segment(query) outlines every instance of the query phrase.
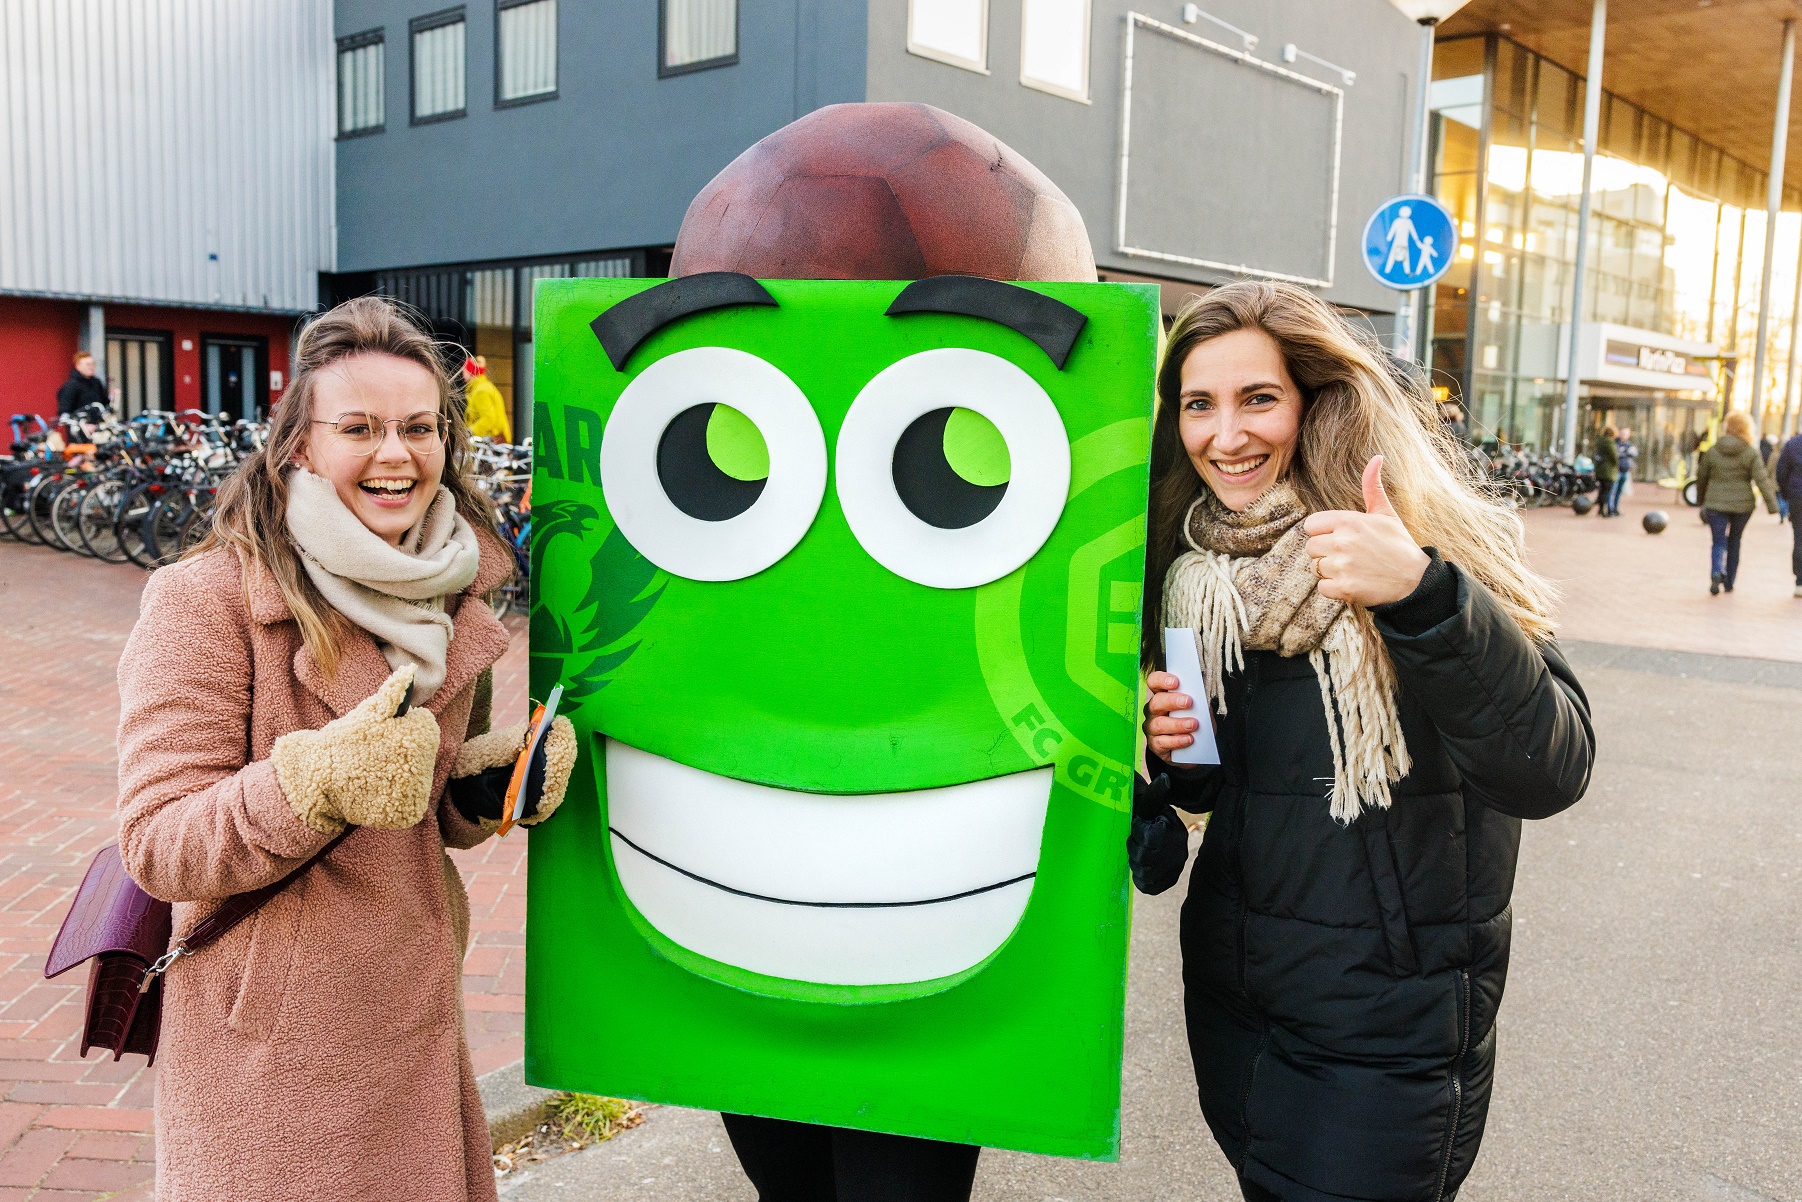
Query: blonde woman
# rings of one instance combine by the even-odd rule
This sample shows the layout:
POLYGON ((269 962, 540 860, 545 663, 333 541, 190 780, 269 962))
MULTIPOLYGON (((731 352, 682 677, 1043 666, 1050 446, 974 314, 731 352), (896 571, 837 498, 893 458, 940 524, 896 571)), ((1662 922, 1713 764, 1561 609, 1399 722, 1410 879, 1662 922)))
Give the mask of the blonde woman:
POLYGON ((1711 596, 1734 590, 1739 565, 1742 535, 1755 509, 1754 486, 1764 499, 1768 512, 1778 513, 1777 491, 1753 441, 1753 425, 1746 412, 1737 411, 1727 414, 1721 436, 1698 458, 1697 489, 1703 516, 1711 529, 1711 596))
MULTIPOLYGON (((445 848, 473 846, 494 832, 493 782, 506 775, 524 743, 523 723, 486 734, 489 671, 509 642, 483 597, 512 571, 487 501, 465 474, 468 436, 438 345, 389 301, 353 300, 314 320, 297 339, 292 385, 274 415, 266 449, 248 458, 220 490, 212 534, 193 556, 152 575, 119 668, 121 855, 129 873, 150 894, 174 902, 178 938, 227 898, 266 887, 326 852, 248 920, 167 971, 156 1096, 157 1196, 182 1202, 280 1202, 300 1198, 445 1201, 495 1198, 489 1137, 463 1032, 460 966, 468 936, 468 900, 445 848)), ((559 803, 574 759, 574 732, 561 725, 553 742, 538 822, 559 803)))
POLYGON ((1583 692, 1552 641, 1549 588, 1522 563, 1519 522, 1476 484, 1415 377, 1307 292, 1283 284, 1235 283, 1198 298, 1176 318, 1158 380, 1145 612, 1147 666, 1162 664, 1155 635, 1165 626, 1190 630, 1205 676, 1178 693, 1176 676, 1150 671, 1148 786, 1139 789, 1129 850, 1136 883, 1152 894, 1173 885, 1187 860, 1186 834, 1169 805, 1211 814, 1182 915, 1185 1007, 1202 1111, 1250 1200, 1436 1202, 1453 1196, 1473 1163, 1484 1125, 1496 1052, 1494 1024, 1507 964, 1511 888, 1521 819, 1551 816, 1578 800, 1587 786, 1594 746, 1583 692), (1173 714, 1193 704, 1212 716, 1221 764, 1188 769, 1165 761, 1192 743, 1201 719, 1173 714))

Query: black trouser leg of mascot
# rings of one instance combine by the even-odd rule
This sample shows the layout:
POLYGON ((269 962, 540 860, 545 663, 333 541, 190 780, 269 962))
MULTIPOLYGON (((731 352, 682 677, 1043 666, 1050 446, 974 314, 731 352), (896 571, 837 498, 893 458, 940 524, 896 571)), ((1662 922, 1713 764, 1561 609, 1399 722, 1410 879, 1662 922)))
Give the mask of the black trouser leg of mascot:
POLYGON ((759 1202, 969 1202, 980 1148, 975 1146, 742 1115, 722 1114, 727 1133, 747 1175, 759 1192, 759 1202))

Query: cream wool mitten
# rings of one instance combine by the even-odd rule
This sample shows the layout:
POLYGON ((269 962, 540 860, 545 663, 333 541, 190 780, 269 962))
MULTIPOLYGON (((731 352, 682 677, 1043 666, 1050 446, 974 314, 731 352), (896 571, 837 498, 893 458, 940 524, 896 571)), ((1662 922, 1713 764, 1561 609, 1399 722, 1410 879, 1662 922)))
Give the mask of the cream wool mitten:
MULTIPOLYGON (((520 723, 468 739, 457 752, 448 791, 451 801, 466 820, 491 828, 498 826, 513 768, 525 744, 530 728, 529 723, 520 723)), ((573 726, 566 717, 557 717, 544 743, 544 779, 536 807, 520 819, 521 825, 535 825, 545 819, 562 803, 578 752, 573 726)))
POLYGON ((429 807, 440 735, 435 716, 420 706, 398 718, 393 716, 413 682, 415 668, 408 664, 392 673, 376 692, 350 712, 319 729, 290 732, 275 741, 271 755, 282 792, 302 822, 321 834, 336 834, 347 824, 385 829, 404 829, 419 823, 429 807))
POLYGON ((504 767, 511 769, 524 746, 530 723, 522 722, 466 739, 455 756, 451 773, 452 780, 464 778, 489 769, 504 767))

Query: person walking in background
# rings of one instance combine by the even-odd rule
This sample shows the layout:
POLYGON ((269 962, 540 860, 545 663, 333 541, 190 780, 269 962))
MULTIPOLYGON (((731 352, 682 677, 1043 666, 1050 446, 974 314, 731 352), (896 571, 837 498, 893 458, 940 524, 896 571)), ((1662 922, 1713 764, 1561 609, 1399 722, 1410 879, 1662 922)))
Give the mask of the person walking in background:
POLYGON ((1776 489, 1752 441, 1752 424, 1746 413, 1737 411, 1727 415, 1724 432, 1700 458, 1697 473, 1697 491, 1703 515, 1712 530, 1710 595, 1733 591, 1738 568, 1743 531, 1755 507, 1754 486, 1764 498, 1768 511, 1777 513, 1776 489))
MULTIPOLYGON (((1776 490, 1787 502, 1793 516, 1802 504, 1802 434, 1798 434, 1787 441, 1778 453, 1774 473, 1776 490)), ((1802 523, 1791 518, 1793 544, 1792 569, 1796 584, 1794 596, 1802 599, 1802 523)))
POLYGON ((104 380, 97 375, 95 357, 85 350, 75 353, 70 374, 57 391, 57 412, 60 417, 70 418, 90 404, 98 404, 104 409, 110 408, 108 391, 104 380))
POLYGON ((1615 430, 1611 427, 1604 427, 1596 439, 1593 457, 1594 471, 1598 486, 1597 515, 1603 518, 1610 516, 1610 501, 1614 495, 1619 474, 1618 448, 1615 439, 1615 430))
POLYGON ((1631 427, 1622 426, 1616 436, 1618 469, 1613 490, 1608 494, 1606 507, 1609 516, 1619 516, 1619 504, 1629 484, 1637 456, 1637 446, 1633 443, 1631 427))
POLYGON ((1448 402, 1440 406, 1441 420, 1448 434, 1460 444, 1469 444, 1469 432, 1462 408, 1455 403, 1448 402))
POLYGON ((465 381, 466 413, 471 436, 494 438, 505 443, 512 443, 512 430, 505 400, 499 390, 487 376, 485 359, 478 356, 466 359, 462 368, 465 381))
MULTIPOLYGON (((1770 444, 1770 449, 1764 453, 1763 458, 1767 472, 1771 475, 1774 482, 1777 480, 1776 471, 1786 445, 1767 435, 1760 444, 1770 444)), ((1780 524, 1790 520, 1790 501, 1781 483, 1777 483, 1778 519, 1780 524)))

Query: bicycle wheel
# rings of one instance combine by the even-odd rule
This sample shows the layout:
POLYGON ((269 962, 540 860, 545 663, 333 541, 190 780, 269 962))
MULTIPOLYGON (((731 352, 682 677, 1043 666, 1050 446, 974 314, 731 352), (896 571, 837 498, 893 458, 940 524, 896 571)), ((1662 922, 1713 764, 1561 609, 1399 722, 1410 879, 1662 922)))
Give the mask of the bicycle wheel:
POLYGON ((58 547, 51 523, 51 508, 58 493, 67 482, 64 477, 47 475, 38 479, 28 496, 26 510, 33 541, 41 545, 58 547))
POLYGON ((57 541, 66 551, 86 556, 91 555, 81 540, 78 525, 79 509, 89 490, 89 481, 85 479, 71 480, 58 494, 51 506, 51 527, 57 541))
POLYGON ((26 487, 15 483, 0 488, 0 529, 9 537, 17 541, 29 541, 25 502, 26 487))
POLYGON ((184 555, 202 540, 210 531, 214 494, 209 491, 199 495, 189 509, 179 533, 179 555, 184 555))
POLYGON ((92 556, 105 561, 123 563, 126 558, 120 547, 114 518, 127 489, 127 482, 119 477, 103 481, 87 490, 78 512, 77 527, 81 542, 92 556))
POLYGON ((141 567, 150 568, 153 564, 146 554, 144 535, 145 519, 161 494, 161 486, 144 483, 131 490, 122 502, 115 518, 115 531, 118 537, 121 550, 129 561, 141 567))
POLYGON ((166 490, 153 504, 143 520, 145 555, 151 567, 160 566, 172 562, 179 556, 180 530, 190 508, 186 491, 166 490))

